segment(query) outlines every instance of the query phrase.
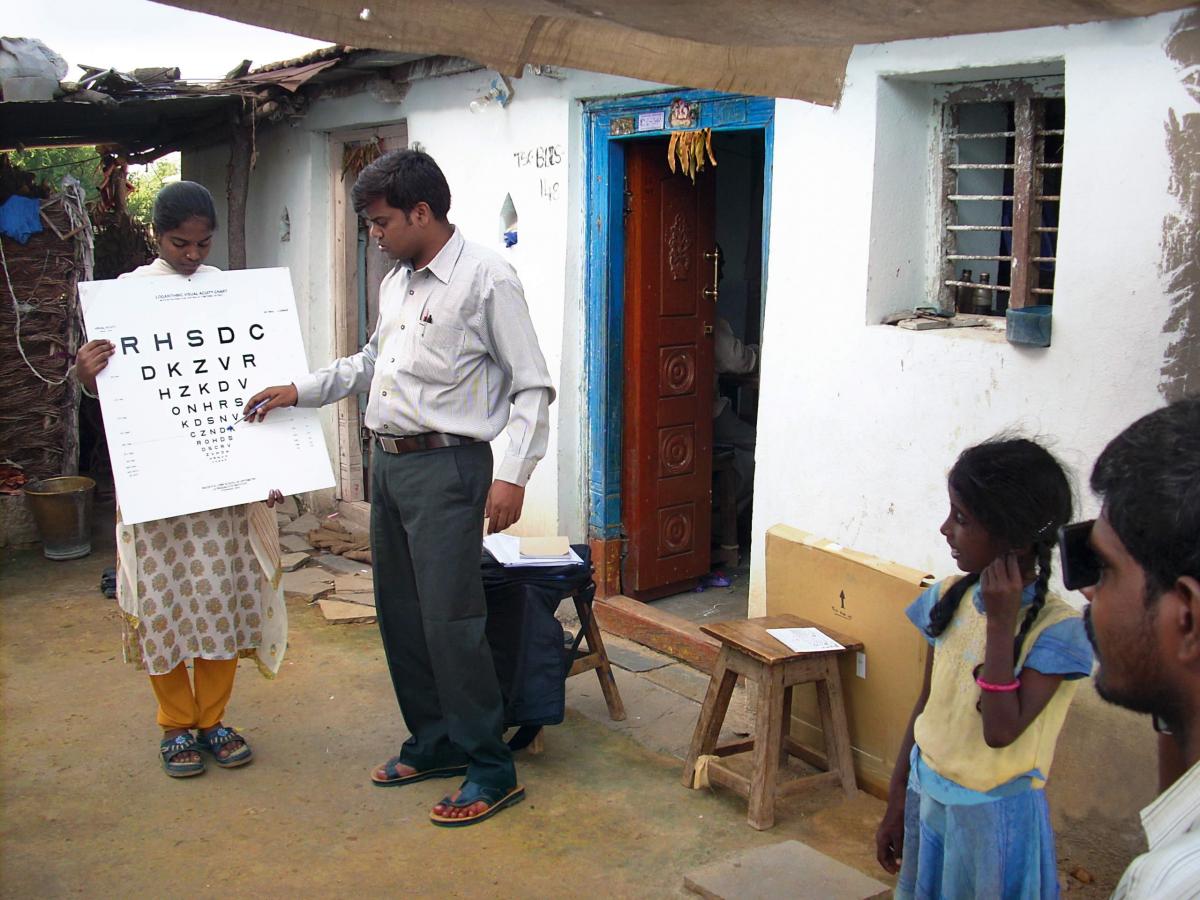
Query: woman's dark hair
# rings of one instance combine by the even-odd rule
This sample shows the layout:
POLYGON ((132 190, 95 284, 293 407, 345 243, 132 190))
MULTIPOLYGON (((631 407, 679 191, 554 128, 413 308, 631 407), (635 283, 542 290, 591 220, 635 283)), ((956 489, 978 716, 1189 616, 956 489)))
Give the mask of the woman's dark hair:
POLYGON ((214 201, 209 191, 199 183, 188 181, 178 181, 165 186, 159 191, 153 207, 152 220, 156 236, 160 237, 168 231, 178 228, 188 219, 194 217, 208 220, 213 230, 217 229, 217 218, 214 201))
POLYGON ((1151 605, 1182 576, 1200 577, 1200 396, 1183 399, 1140 418, 1109 443, 1096 462, 1091 477, 1091 486, 1104 500, 1105 517, 1132 557, 1145 571, 1147 605, 1151 605))
POLYGON ((419 202, 424 201, 438 221, 446 221, 451 202, 450 190, 444 175, 432 157, 421 151, 405 149, 389 152, 368 165, 359 175, 351 192, 352 203, 356 213, 362 214, 367 206, 379 199, 385 199, 389 206, 409 214, 419 202))
MULTIPOLYGON (((1032 546, 1036 556, 1037 570, 1034 599, 1027 611, 1015 640, 1013 660, 1018 660, 1024 640, 1044 606, 1052 564, 1051 549, 1057 543, 1057 529, 1071 520, 1073 506, 1072 489, 1062 466, 1052 454, 1039 444, 1029 439, 1000 436, 962 451, 950 472, 949 484, 958 495, 967 512, 995 539, 1014 549, 1032 546)), ((979 581, 980 573, 969 573, 946 590, 932 608, 927 633, 936 639, 950 623, 964 594, 979 581)))

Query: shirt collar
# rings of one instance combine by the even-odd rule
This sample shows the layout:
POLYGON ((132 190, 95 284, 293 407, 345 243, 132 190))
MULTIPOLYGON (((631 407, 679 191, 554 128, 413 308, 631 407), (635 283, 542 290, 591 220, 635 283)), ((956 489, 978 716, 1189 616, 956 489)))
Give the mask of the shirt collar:
POLYGON ((1141 811, 1141 819, 1150 850, 1174 841, 1200 824, 1200 761, 1194 765, 1168 789, 1141 811))
POLYGON ((451 236, 435 256, 424 268, 430 272, 442 282, 448 284, 464 247, 464 240, 458 227, 454 226, 451 236))

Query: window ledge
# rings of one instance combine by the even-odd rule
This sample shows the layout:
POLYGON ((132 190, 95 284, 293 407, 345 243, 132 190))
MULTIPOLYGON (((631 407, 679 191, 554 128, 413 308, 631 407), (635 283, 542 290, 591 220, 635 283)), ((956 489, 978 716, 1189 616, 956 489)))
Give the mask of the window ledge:
POLYGON ((981 326, 932 328, 922 330, 901 328, 897 325, 878 323, 870 327, 881 329, 889 329, 895 331, 914 335, 929 336, 937 335, 943 337, 956 339, 980 341, 990 343, 1007 343, 1005 319, 997 317, 997 320, 981 326))

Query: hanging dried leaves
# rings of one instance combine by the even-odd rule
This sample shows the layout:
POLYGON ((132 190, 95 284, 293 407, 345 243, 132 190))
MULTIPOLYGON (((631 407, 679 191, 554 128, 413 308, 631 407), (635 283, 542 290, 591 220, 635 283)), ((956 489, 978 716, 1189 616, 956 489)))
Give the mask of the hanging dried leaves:
POLYGON ((669 141, 667 159, 670 170, 674 174, 678 170, 687 175, 695 182, 697 173, 704 169, 706 158, 714 167, 718 164, 712 149, 712 132, 710 128, 691 131, 681 131, 672 133, 669 141))
POLYGON ((344 145, 341 177, 344 181, 348 175, 355 179, 370 164, 381 157, 385 153, 381 140, 377 138, 374 142, 348 144, 344 145))

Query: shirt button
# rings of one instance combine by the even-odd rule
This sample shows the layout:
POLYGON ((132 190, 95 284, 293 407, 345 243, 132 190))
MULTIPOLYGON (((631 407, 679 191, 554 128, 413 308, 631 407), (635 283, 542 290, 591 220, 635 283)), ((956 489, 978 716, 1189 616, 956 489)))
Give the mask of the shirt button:
POLYGON ((381 395, 385 397, 387 396, 387 391, 385 390, 381 392, 381 395))
POLYGON ((404 330, 406 326, 403 324, 400 325, 400 330, 404 330))
POLYGON ((410 296, 415 294, 415 290, 410 290, 409 293, 410 296))
POLYGON ((393 363, 395 362, 395 358, 391 358, 390 357, 389 362, 393 363))

